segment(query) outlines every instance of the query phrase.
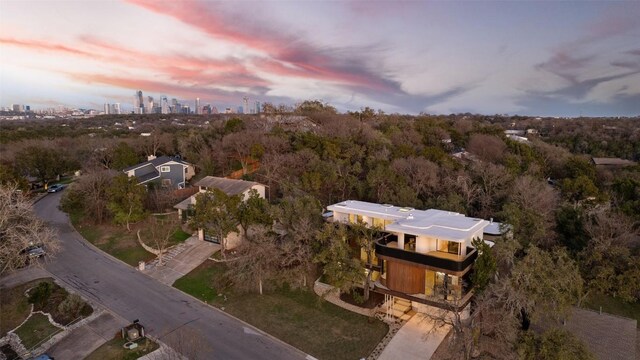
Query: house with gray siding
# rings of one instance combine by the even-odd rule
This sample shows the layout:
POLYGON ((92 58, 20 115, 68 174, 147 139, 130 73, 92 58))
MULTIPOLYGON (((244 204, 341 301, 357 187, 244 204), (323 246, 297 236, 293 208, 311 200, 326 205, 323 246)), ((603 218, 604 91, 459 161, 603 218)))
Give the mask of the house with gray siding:
MULTIPOLYGON (((206 176, 193 184, 199 188, 199 192, 175 205, 174 208, 178 210, 178 216, 184 222, 188 221, 188 217, 192 216, 197 200, 198 195, 214 189, 218 189, 230 196, 241 195, 243 202, 248 199, 252 190, 256 191, 259 197, 265 198, 265 185, 256 182, 216 177, 210 176, 206 176)), ((222 242, 218 239, 205 233, 204 229, 198 229, 198 236, 200 240, 217 243, 224 243, 227 249, 231 249, 239 245, 243 236, 242 228, 240 226, 237 231, 232 233, 222 242)))
POLYGON ((176 189, 184 188, 188 180, 195 175, 195 170, 193 165, 177 158, 166 156, 157 157, 153 156, 149 156, 148 161, 127 168, 122 171, 130 177, 135 176, 138 180, 139 184, 144 184, 155 183, 161 186, 176 189))

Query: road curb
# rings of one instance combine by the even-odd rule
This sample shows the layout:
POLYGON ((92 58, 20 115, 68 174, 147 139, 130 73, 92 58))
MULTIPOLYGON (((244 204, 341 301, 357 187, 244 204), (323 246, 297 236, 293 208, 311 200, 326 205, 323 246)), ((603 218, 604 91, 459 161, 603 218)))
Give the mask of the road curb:
MULTIPOLYGON (((315 359, 314 357, 276 337, 220 309, 199 299, 192 295, 172 286, 163 283, 143 272, 138 270, 134 267, 106 252, 102 250, 84 238, 81 233, 78 232, 67 213, 65 212, 69 225, 77 235, 81 238, 83 242, 106 256, 119 262, 135 270, 149 279, 183 294, 212 309, 217 312, 237 321, 246 326, 284 346, 289 348, 302 355, 302 358, 307 359, 315 359)), ((123 318, 123 317, 116 314, 118 317, 123 318)), ((159 341, 162 337, 157 337, 159 341)))

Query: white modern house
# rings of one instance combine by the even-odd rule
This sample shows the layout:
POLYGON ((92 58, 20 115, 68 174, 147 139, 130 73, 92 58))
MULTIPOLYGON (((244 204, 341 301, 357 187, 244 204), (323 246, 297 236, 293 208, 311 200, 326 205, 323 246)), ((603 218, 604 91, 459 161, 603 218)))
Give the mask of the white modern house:
POLYGON ((499 223, 465 216, 459 213, 434 209, 424 210, 351 200, 329 205, 327 209, 333 212, 333 221, 348 224, 360 222, 381 229, 381 235, 375 244, 375 258, 371 267, 364 271, 371 271, 374 282, 373 290, 394 297, 398 297, 410 302, 416 308, 427 305, 450 309, 464 309, 472 297, 471 276, 474 262, 479 254, 472 244, 472 240, 478 238, 493 246, 490 240, 500 235, 501 227, 499 223))
MULTIPOLYGON (((213 189, 218 189, 230 196, 241 194, 243 201, 247 199, 251 190, 255 190, 261 198, 265 198, 265 185, 255 182, 216 177, 211 176, 207 176, 193 184, 199 188, 197 193, 174 206, 178 211, 178 215, 182 221, 186 221, 194 210, 197 201, 196 199, 197 195, 213 189)), ((227 250, 236 247, 241 242, 241 231, 239 228, 237 233, 233 233, 228 236, 226 240, 227 250)), ((218 243, 222 243, 219 239, 206 233, 203 229, 198 229, 198 235, 200 240, 218 243)))

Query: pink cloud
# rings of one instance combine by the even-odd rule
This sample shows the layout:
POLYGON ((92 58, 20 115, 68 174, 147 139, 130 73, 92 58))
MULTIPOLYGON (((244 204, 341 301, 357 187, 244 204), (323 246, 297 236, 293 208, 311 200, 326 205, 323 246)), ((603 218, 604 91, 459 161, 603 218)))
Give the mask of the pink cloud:
POLYGON ((384 77, 365 66, 363 59, 358 55, 345 53, 341 56, 331 53, 330 49, 323 49, 313 45, 294 35, 286 33, 274 27, 255 25, 255 22, 242 21, 234 16, 226 16, 221 9, 211 9, 216 3, 204 3, 196 1, 184 1, 160 2, 149 0, 127 0, 152 12, 172 17, 184 23, 197 28, 215 38, 224 40, 234 44, 241 44, 249 48, 263 52, 272 58, 256 61, 256 66, 265 71, 270 71, 278 75, 333 81, 351 87, 365 87, 382 91, 395 92, 402 92, 398 83, 384 77))
POLYGON ((33 50, 76 56, 97 60, 104 64, 125 66, 129 68, 136 67, 154 72, 174 81, 198 86, 211 85, 218 85, 234 87, 268 87, 270 83, 256 75, 236 59, 231 58, 223 59, 200 58, 171 54, 167 55, 142 52, 127 48, 114 45, 100 39, 87 36, 80 37, 81 44, 76 47, 69 45, 61 45, 48 41, 30 40, 21 40, 10 38, 0 38, 0 44, 22 47, 33 50))
POLYGON ((70 72, 65 74, 76 81, 94 85, 94 83, 122 88, 129 89, 145 89, 145 91, 166 94, 170 94, 186 98, 193 98, 197 97, 206 98, 210 98, 217 101, 237 101, 240 95, 235 93, 203 87, 199 87, 174 84, 169 84, 164 82, 144 79, 128 78, 98 74, 94 74, 72 73, 70 72))

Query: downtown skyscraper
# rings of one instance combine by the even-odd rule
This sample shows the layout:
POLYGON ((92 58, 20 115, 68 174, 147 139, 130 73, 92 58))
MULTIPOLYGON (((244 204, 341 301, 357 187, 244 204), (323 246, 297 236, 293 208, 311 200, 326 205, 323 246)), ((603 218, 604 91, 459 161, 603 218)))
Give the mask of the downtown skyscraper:
POLYGON ((144 102, 143 94, 141 90, 139 90, 134 96, 134 100, 133 113, 136 114, 143 114, 145 113, 144 102))

